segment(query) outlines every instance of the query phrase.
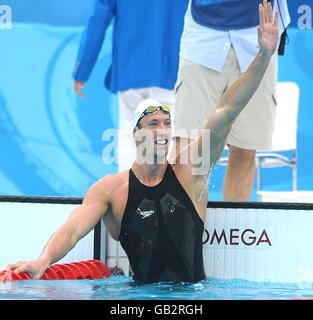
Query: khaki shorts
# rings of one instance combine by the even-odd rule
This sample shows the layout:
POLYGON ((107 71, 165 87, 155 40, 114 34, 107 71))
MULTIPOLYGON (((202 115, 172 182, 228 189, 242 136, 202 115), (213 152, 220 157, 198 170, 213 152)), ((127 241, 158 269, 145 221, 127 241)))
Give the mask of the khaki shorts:
MULTIPOLYGON (((218 107, 220 99, 227 88, 236 80, 240 77, 241 73, 235 53, 232 47, 222 72, 218 72, 205 67, 182 58, 180 60, 178 79, 175 88, 175 106, 173 114, 173 137, 180 137, 189 138, 182 133, 192 129, 203 129, 210 116, 218 107)), ((249 150, 270 150, 272 145, 272 138, 276 109, 277 58, 275 54, 270 64, 258 89, 245 108, 240 114, 233 124, 229 135, 226 142, 229 145, 249 150)))

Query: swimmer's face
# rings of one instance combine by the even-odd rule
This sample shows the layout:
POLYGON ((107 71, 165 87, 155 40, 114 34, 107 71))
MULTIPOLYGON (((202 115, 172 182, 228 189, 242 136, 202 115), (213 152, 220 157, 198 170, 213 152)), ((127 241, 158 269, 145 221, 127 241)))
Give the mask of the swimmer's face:
POLYGON ((134 132, 137 146, 139 141, 138 137, 142 138, 144 136, 145 138, 147 151, 149 151, 158 157, 164 157, 167 155, 171 138, 171 121, 170 114, 159 110, 151 115, 147 115, 140 120, 137 127, 134 132))

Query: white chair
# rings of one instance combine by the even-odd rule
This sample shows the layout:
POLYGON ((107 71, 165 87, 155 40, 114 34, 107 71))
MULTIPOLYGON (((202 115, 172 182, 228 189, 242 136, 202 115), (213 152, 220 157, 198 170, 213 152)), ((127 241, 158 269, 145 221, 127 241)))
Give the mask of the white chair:
MULTIPOLYGON (((297 135, 298 119, 299 97, 299 88, 297 84, 292 82, 278 82, 277 87, 277 98, 276 115, 273 136, 272 150, 264 152, 257 152, 256 155, 257 190, 259 192, 262 187, 261 175, 262 169, 268 168, 283 167, 287 166, 292 168, 292 181, 293 191, 297 190, 297 135), (286 151, 292 151, 292 157, 289 158, 280 153, 286 151)), ((222 157, 217 164, 220 165, 226 165, 229 157, 222 157)))

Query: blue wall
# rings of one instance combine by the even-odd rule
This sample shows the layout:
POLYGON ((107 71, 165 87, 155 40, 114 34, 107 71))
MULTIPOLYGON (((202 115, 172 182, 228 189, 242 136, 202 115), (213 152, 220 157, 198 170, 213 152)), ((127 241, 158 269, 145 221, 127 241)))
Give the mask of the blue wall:
POLYGON ((41 23, 59 26, 81 26, 86 23, 91 10, 93 6, 94 0, 8 0, 3 2, 12 8, 13 20, 16 23, 41 23))
POLYGON ((118 113, 116 96, 110 94, 103 86, 104 71, 109 67, 111 47, 109 36, 105 43, 94 73, 85 91, 87 98, 82 100, 74 94, 71 76, 82 29, 54 28, 37 25, 15 25, 13 29, 0 31, 0 42, 5 44, 5 50, 1 50, 0 63, 1 76, 0 81, 0 145, 1 149, 0 166, 0 194, 55 195, 82 195, 88 186, 101 176, 117 170, 115 166, 104 165, 101 156, 105 143, 102 139, 102 133, 107 128, 116 128, 118 113))
MULTIPOLYGON (((100 177, 116 170, 116 165, 105 165, 102 160, 102 151, 108 142, 102 141, 102 134, 105 129, 117 127, 118 109, 116 96, 109 93, 103 86, 103 80, 111 58, 111 28, 109 31, 98 62, 85 90, 86 97, 83 101, 74 94, 71 76, 82 30, 81 26, 85 23, 93 1, 65 1, 13 0, 5 2, 13 7, 13 30, 0 30, 0 151, 0 194, 31 195, 62 195, 81 196, 92 183, 100 177)), ((298 139, 299 157, 299 189, 313 190, 313 175, 311 167, 313 160, 313 152, 310 146, 313 141, 313 113, 312 109, 313 95, 312 85, 313 65, 312 61, 313 49, 313 30, 301 31, 297 29, 289 29, 289 41, 285 56, 279 58, 279 81, 295 81, 300 87, 299 135, 298 139)), ((264 175, 264 187, 268 190, 291 190, 291 173, 289 169, 269 169, 264 175)), ((213 171, 210 184, 211 199, 221 200, 222 181, 224 169, 217 166, 213 171)), ((296 20, 297 5, 295 0, 291 5, 296 20)))
MULTIPOLYGON (((79 26, 85 24, 92 9, 94 0, 67 0, 63 1, 59 0, 7 0, 2 2, 12 7, 14 21, 18 23, 42 23, 63 26, 79 26)), ((289 9, 292 19, 292 26, 296 27, 299 16, 298 11, 299 6, 304 5, 308 5, 312 6, 312 0, 288 0, 289 9)))

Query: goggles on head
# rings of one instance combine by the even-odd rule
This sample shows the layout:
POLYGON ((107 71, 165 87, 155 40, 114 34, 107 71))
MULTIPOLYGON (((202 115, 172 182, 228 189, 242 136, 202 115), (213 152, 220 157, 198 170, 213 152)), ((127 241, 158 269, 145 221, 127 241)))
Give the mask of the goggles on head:
POLYGON ((151 106, 147 107, 140 117, 138 121, 138 122, 145 116, 153 114, 160 110, 167 113, 170 113, 170 107, 166 105, 161 105, 159 106, 151 106))

